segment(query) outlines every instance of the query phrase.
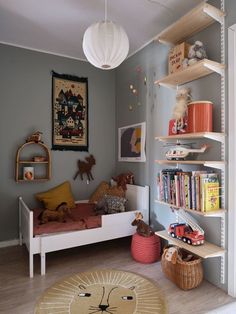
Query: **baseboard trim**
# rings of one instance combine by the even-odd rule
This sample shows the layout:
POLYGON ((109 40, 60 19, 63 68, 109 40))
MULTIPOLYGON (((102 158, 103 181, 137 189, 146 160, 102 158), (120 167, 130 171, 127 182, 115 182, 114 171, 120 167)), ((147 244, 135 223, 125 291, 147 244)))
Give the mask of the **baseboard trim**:
POLYGON ((0 248, 8 247, 13 246, 19 245, 19 239, 13 239, 15 240, 4 241, 0 241, 0 248))

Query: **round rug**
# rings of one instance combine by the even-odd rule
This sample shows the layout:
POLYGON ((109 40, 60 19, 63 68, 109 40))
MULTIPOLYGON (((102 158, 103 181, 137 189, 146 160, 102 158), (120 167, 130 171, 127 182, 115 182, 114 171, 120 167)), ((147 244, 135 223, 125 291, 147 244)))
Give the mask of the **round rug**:
POLYGON ((36 305, 35 310, 35 314, 64 314, 68 313, 77 314, 153 314, 163 314, 167 313, 165 303, 160 290, 157 286, 147 279, 134 273, 117 270, 95 270, 89 272, 79 273, 58 282, 45 291, 36 305))

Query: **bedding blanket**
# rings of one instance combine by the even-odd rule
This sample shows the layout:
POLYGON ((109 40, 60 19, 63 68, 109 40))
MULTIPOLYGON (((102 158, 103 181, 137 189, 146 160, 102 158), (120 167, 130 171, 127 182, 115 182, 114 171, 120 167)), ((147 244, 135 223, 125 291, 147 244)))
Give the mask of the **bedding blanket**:
POLYGON ((101 215, 96 215, 95 210, 95 205, 90 203, 78 203, 75 208, 71 209, 71 217, 66 216, 66 223, 61 222, 53 221, 43 224, 40 224, 38 217, 42 211, 42 209, 33 209, 34 215, 34 227, 33 232, 34 236, 39 235, 52 233, 65 232, 71 231, 88 229, 101 227, 101 215))

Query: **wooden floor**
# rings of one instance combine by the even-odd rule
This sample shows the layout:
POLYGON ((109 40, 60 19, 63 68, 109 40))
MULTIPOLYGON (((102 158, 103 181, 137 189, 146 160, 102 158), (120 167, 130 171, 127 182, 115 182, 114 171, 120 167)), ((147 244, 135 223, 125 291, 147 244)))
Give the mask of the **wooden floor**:
MULTIPOLYGON (((120 269, 137 273, 153 280, 161 289, 168 303, 169 313, 174 314, 190 314, 188 313, 200 314, 234 300, 221 290, 205 281, 197 289, 186 292, 181 290, 164 277, 159 262, 147 265, 138 263, 133 260, 130 255, 130 238, 120 239, 101 243, 47 254, 47 270, 46 276, 40 276, 40 263, 39 256, 35 256, 35 275, 33 279, 28 278, 28 253, 25 247, 18 246, 0 249, 0 313, 8 314, 22 314, 33 313, 34 306, 37 300, 43 291, 57 281, 72 274, 85 271, 96 268, 100 268, 120 269)), ((77 313, 80 314, 88 314, 86 313, 77 313)))

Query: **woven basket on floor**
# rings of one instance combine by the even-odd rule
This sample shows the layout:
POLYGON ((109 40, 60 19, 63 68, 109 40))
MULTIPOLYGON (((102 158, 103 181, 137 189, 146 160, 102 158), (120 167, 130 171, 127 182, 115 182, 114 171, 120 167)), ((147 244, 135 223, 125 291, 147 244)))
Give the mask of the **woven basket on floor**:
POLYGON ((147 237, 142 236, 136 233, 132 236, 131 249, 131 254, 134 259, 135 260, 141 263, 152 263, 157 261, 160 260, 160 238, 156 235, 154 235, 147 237))
MULTIPOLYGON (((202 259, 196 256, 194 260, 187 262, 178 260, 177 259, 176 264, 172 264, 172 262, 166 260, 162 255, 161 263, 162 269, 167 278, 171 280, 173 282, 180 288, 184 290, 189 290, 195 288, 200 285, 203 279, 203 274, 202 259)), ((184 251, 183 249, 182 252, 184 251)))

